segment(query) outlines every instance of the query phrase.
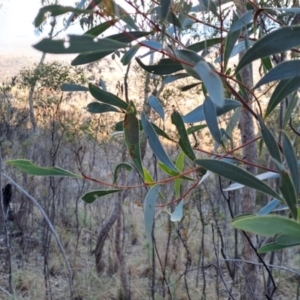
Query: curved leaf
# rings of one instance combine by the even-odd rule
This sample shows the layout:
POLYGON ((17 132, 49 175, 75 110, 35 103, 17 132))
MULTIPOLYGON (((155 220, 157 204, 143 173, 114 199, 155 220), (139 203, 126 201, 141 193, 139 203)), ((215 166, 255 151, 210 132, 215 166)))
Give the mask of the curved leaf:
POLYGON ((163 77, 163 82, 164 84, 168 84, 180 79, 185 78, 190 76, 189 74, 185 73, 179 73, 181 74, 177 74, 166 76, 163 77))
POLYGON ((282 141, 283 150, 287 163, 288 166, 292 177, 294 186, 297 194, 299 193, 299 174, 297 158, 295 153, 294 148, 289 138, 285 132, 283 132, 283 143, 282 141))
POLYGON ((281 157, 277 143, 274 136, 273 135, 269 129, 264 123, 260 116, 258 116, 258 119, 261 129, 262 136, 265 143, 267 147, 272 158, 273 158, 280 163, 281 163, 281 157))
POLYGON ((224 97, 223 86, 222 81, 217 73, 213 71, 211 67, 204 61, 200 61, 194 68, 194 70, 198 73, 204 84, 208 92, 211 99, 215 105, 219 107, 223 107, 224 105, 224 97))
POLYGON ((6 161, 6 165, 11 165, 20 169, 26 172, 27 174, 37 176, 58 176, 65 177, 78 178, 82 178, 82 176, 80 175, 75 174, 65 170, 58 167, 41 167, 34 164, 31 161, 23 159, 17 159, 13 160, 10 160, 6 161))
POLYGON ((161 103, 158 98, 152 95, 150 95, 150 97, 148 99, 149 104, 154 111, 160 116, 163 121, 165 116, 164 112, 164 109, 162 105, 161 104, 161 103))
POLYGON ((131 47, 123 56, 121 60, 122 64, 124 65, 128 65, 129 63, 135 55, 139 49, 140 47, 140 45, 138 44, 136 45, 131 47))
POLYGON ((171 74, 178 71, 182 70, 183 68, 181 64, 170 59, 162 59, 155 65, 146 65, 139 59, 141 58, 136 57, 136 60, 137 62, 140 66, 142 68, 146 71, 153 74, 158 75, 164 75, 171 74))
POLYGON ((265 117, 267 117, 276 107, 283 99, 293 92, 297 90, 300 86, 300 77, 294 77, 296 78, 282 80, 279 83, 276 87, 270 99, 265 113, 265 117))
POLYGON ((160 16, 162 21, 163 21, 168 17, 170 4, 171 4, 171 0, 160 0, 161 9, 160 10, 160 16))
POLYGON ((71 12, 79 14, 87 14, 91 13, 91 10, 87 9, 87 10, 80 9, 68 6, 54 5, 43 6, 39 11, 38 14, 35 19, 34 22, 35 27, 39 27, 46 19, 46 15, 49 11, 52 17, 55 17, 66 13, 71 12))
POLYGON ((281 199, 281 197, 271 188, 262 181, 257 178, 252 174, 236 166, 226 162, 217 160, 209 159, 196 159, 195 163, 210 171, 226 178, 251 188, 253 188, 259 191, 272 196, 275 198, 281 199))
MULTIPOLYGON (((158 166, 159 166, 161 170, 173 177, 181 175, 180 172, 176 171, 176 172, 166 166, 160 162, 158 162, 158 166)), ((179 177, 185 180, 194 181, 194 179, 186 176, 181 176, 183 177, 179 177)))
POLYGON ((119 171, 121 170, 119 169, 125 169, 130 172, 132 171, 132 166, 130 164, 126 163, 119 163, 116 167, 114 171, 113 183, 115 184, 117 180, 117 176, 119 171))
POLYGON ((219 38, 211 38, 213 39, 209 39, 199 42, 193 44, 188 46, 187 48, 195 52, 199 52, 203 50, 207 49, 221 42, 221 39, 219 38))
POLYGON ((233 24, 230 29, 230 33, 234 32, 238 30, 242 29, 251 23, 252 23, 254 14, 252 10, 251 10, 246 13, 233 24))
POLYGON ((264 216, 254 216, 239 218, 237 220, 233 220, 232 224, 234 228, 235 228, 256 234, 266 236, 273 236, 277 234, 285 234, 289 236, 295 237, 299 237, 300 233, 300 224, 293 220, 285 217, 274 215, 266 215, 264 216))
MULTIPOLYGON (((181 152, 178 156, 176 160, 176 164, 175 164, 177 169, 181 172, 183 172, 184 164, 184 160, 185 156, 184 152, 181 152)), ((180 188, 182 179, 180 178, 176 179, 175 178, 174 184, 175 192, 175 196, 178 197, 180 196, 180 188)))
POLYGON ((62 84, 60 88, 62 92, 63 91, 70 92, 74 92, 85 91, 83 92, 90 90, 87 87, 75 84, 68 84, 64 83, 66 84, 62 84))
POLYGON ((290 245, 283 245, 279 244, 276 242, 271 242, 273 243, 269 243, 265 245, 258 249, 258 253, 265 253, 273 251, 278 251, 292 246, 290 245))
POLYGON ((287 125, 291 117, 293 112, 294 112, 294 108, 295 108, 298 102, 298 99, 297 92, 294 92, 292 96, 291 94, 291 98, 290 100, 284 116, 283 124, 283 128, 285 128, 287 125))
POLYGON ((217 143, 222 144, 221 135, 220 128, 219 130, 218 122, 215 105, 214 104, 211 100, 210 97, 206 97, 206 98, 203 104, 203 111, 206 121, 208 127, 211 134, 217 143))
POLYGON ((96 114, 97 113, 116 112, 120 112, 119 110, 112 106, 107 104, 103 104, 96 102, 92 102, 87 105, 87 110, 88 112, 96 114))
POLYGON ((123 190, 99 190, 95 191, 91 191, 85 194, 82 198, 86 203, 92 203, 99 198, 110 194, 122 191, 123 190))
POLYGON ((178 172, 178 171, 170 159, 168 155, 165 151, 160 142, 157 135, 156 134, 154 129, 151 124, 147 119, 144 113, 142 113, 141 116, 141 122, 148 141, 149 145, 157 159, 173 171, 178 172))
POLYGON ((300 45, 300 26, 286 26, 288 27, 283 27, 268 34, 259 40, 249 49, 247 51, 241 59, 236 69, 236 73, 240 71, 243 67, 257 59, 265 57, 270 55, 284 52, 300 45))
POLYGON ((257 215, 267 215, 271 213, 275 208, 277 208, 280 203, 281 202, 277 199, 274 199, 271 201, 258 212, 257 215))
POLYGON ((155 208, 156 203, 159 193, 160 189, 160 185, 156 185, 152 187, 151 187, 146 196, 144 203, 144 211, 145 227, 146 237, 148 241, 151 246, 153 245, 152 240, 152 236, 154 224, 155 208))
POLYGON ((124 110, 125 110, 128 108, 128 104, 115 95, 109 92, 103 90, 92 84, 89 84, 89 90, 92 96, 98 100, 104 103, 118 107, 124 110))
POLYGON ((286 234, 280 234, 280 235, 276 237, 276 242, 281 245, 291 246, 298 245, 300 244, 300 237, 291 236, 286 234))
MULTIPOLYGON (((203 111, 203 105, 200 105, 189 113, 187 115, 183 116, 183 121, 186 123, 193 123, 205 121, 205 117, 203 111)), ((240 102, 236 101, 237 100, 225 99, 223 107, 216 107, 216 112, 218 117, 219 116, 228 112, 231 110, 241 106, 240 102)))
POLYGON ((95 37, 99 36, 99 35, 112 26, 119 21, 118 19, 114 19, 102 23, 90 29, 83 34, 85 35, 89 35, 95 37))
POLYGON ((144 178, 144 174, 142 164, 140 149, 139 123, 139 122, 136 116, 136 109, 133 102, 131 100, 125 115, 124 126, 124 130, 125 142, 130 156, 133 162, 141 177, 144 178))
POLYGON ((172 124, 174 124, 176 126, 178 133, 180 137, 179 141, 179 145, 183 151, 186 155, 188 157, 192 160, 195 160, 195 155, 190 143, 182 118, 178 111, 174 110, 171 116, 172 124))
POLYGON ((174 211, 171 215, 170 221, 171 220, 173 222, 177 222, 181 221, 181 220, 183 216, 183 200, 181 200, 179 204, 177 206, 174 211))
POLYGON ((273 81, 280 80, 288 79, 300 76, 300 60, 294 60, 290 61, 286 61, 279 64, 269 71, 265 76, 261 78, 254 88, 255 89, 263 85, 273 81))

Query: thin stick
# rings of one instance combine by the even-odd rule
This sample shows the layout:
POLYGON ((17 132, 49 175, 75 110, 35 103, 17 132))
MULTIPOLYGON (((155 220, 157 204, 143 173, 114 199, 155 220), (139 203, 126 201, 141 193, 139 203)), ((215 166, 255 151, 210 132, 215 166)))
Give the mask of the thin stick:
POLYGON ((9 180, 13 185, 29 198, 34 205, 39 209, 48 225, 50 230, 54 236, 57 242, 59 248, 62 254, 69 273, 69 279, 70 299, 74 298, 73 297, 73 277, 72 270, 69 263, 63 246, 57 233, 47 215, 44 210, 36 200, 18 184, 11 178, 5 174, 2 174, 2 176, 9 180))

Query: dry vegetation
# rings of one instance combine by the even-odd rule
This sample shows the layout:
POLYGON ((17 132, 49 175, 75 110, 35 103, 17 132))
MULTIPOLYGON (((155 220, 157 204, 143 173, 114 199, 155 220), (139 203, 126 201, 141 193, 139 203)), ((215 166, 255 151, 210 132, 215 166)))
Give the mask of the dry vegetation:
MULTIPOLYGON (((241 294, 246 274, 242 273, 239 258, 241 237, 231 229, 228 202, 234 211, 239 210, 239 193, 232 194, 229 201, 220 193, 220 184, 227 185, 213 177, 198 188, 186 199, 184 218, 180 223, 172 223, 168 213, 169 207, 158 208, 155 220, 155 260, 145 238, 142 204, 146 192, 145 188, 132 191, 123 201, 121 242, 133 299, 228 299, 228 290, 235 299, 241 294)), ((1 117, 2 131, 5 135, 1 148, 3 160, 26 158, 41 166, 57 165, 78 174, 78 165, 86 175, 105 181, 112 181, 114 167, 120 162, 123 146, 119 138, 110 136, 113 124, 117 121, 114 114, 90 115, 84 108, 91 99, 83 94, 54 94, 40 93, 35 95, 37 101, 49 104, 37 106, 38 131, 33 135, 29 121, 27 99, 29 90, 13 88, 6 96, 2 95, 1 117), (51 97, 55 97, 51 103, 47 102, 51 97)), ((96 273, 94 252, 99 229, 111 212, 115 196, 102 198, 89 206, 80 199, 86 191, 99 188, 94 182, 64 178, 40 178, 29 176, 13 168, 4 165, 4 172, 12 178, 41 204, 58 232, 73 272, 74 299, 81 300, 123 299, 115 253, 115 229, 109 232, 102 259, 102 272, 96 273)), ((24 195, 14 188, 11 206, 15 219, 9 223, 11 249, 7 252, 2 227, 0 241, 0 299, 65 299, 69 298, 68 273, 62 255, 41 214, 24 195), (8 294, 10 261, 13 296, 8 294)), ((294 299, 298 296, 300 272, 290 270, 299 264, 299 252, 295 252, 292 258, 285 251, 265 260, 274 265, 283 266, 288 269, 273 268, 278 289, 274 299, 294 299)), ((187 96, 168 85, 160 94, 169 116, 174 104, 182 112, 196 106, 197 90, 192 91, 187 96)), ((144 89, 140 74, 131 72, 130 85, 134 101, 142 101, 144 89)), ((166 177, 163 173, 154 169, 155 159, 148 151, 143 162, 155 179, 166 177)), ((111 73, 105 66, 101 66, 102 77, 107 83, 109 91, 114 91, 117 83, 104 75, 111 73)), ((175 198, 173 183, 168 183, 163 190, 169 202, 175 198)), ((204 133, 197 136, 202 143, 201 148, 213 147, 211 141, 207 140, 204 133)), ((180 152, 169 144, 168 150, 173 159, 180 152)), ((266 270, 261 268, 261 280, 267 280, 266 270)), ((170 134, 174 136, 175 132, 167 122, 165 127, 171 129, 170 134)), ((9 71, 8 76, 17 75, 9 71)), ((187 189, 188 185, 183 187, 183 191, 187 189)))

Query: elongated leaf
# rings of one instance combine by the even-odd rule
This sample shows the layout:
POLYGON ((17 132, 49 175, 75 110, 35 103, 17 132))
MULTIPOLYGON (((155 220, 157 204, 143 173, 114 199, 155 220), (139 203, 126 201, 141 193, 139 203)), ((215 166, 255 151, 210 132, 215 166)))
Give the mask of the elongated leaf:
POLYGON ((160 10, 160 16, 162 21, 163 21, 168 17, 169 13, 169 9, 171 2, 171 0, 160 0, 161 9, 160 10))
MULTIPOLYGON (((261 180, 273 179, 281 177, 280 176, 278 173, 272 172, 269 171, 269 172, 262 173, 258 175, 254 176, 258 179, 261 180)), ((230 191, 239 189, 244 187, 245 185, 237 183, 234 183, 225 189, 222 190, 225 191, 230 191)))
POLYGON ((278 251, 292 246, 290 245, 281 245, 276 242, 271 242, 273 243, 269 243, 265 245, 258 249, 258 253, 265 253, 273 251, 278 251))
POLYGON ((127 43, 121 42, 117 40, 109 38, 101 39, 96 42, 94 36, 90 36, 68 35, 68 43, 64 40, 54 40, 47 38, 45 38, 38 43, 33 46, 34 48, 43 52, 57 54, 64 54, 85 53, 89 52, 89 54, 92 52, 105 53, 107 55, 121 48, 126 47, 127 43))
POLYGON ((277 143, 274 136, 273 135, 267 126, 266 126, 260 116, 259 119, 258 118, 260 124, 262 136, 265 143, 270 153, 271 157, 281 163, 281 157, 277 143))
POLYGON ((140 42, 140 46, 143 46, 148 48, 152 50, 159 51, 163 48, 163 44, 159 43, 158 41, 152 40, 145 40, 140 42))
POLYGON ((206 89, 207 89, 211 99, 214 104, 219 107, 223 107, 224 105, 224 96, 222 80, 220 79, 219 75, 215 73, 207 63, 203 61, 201 61, 195 66, 194 70, 198 73, 205 85, 206 89))
POLYGON ((276 87, 270 99, 266 110, 265 117, 267 117, 276 107, 283 99, 293 92, 297 90, 300 86, 300 77, 294 77, 296 78, 282 80, 279 83, 276 87))
POLYGON ((294 108, 295 108, 298 102, 298 98, 297 93, 296 91, 292 96, 288 105, 285 115, 284 114, 283 128, 285 128, 291 117, 293 112, 294 112, 294 108))
POLYGON ((293 181, 294 186, 297 194, 299 193, 299 172, 297 158, 295 153, 294 148, 289 138, 286 133, 283 133, 283 144, 282 142, 283 150, 284 154, 286 158, 287 164, 289 168, 293 181))
POLYGON ((185 73, 181 73, 177 74, 166 76, 163 77, 163 82, 164 84, 168 84, 180 79, 185 78, 190 76, 189 74, 185 73))
POLYGON ((113 19, 102 23, 90 29, 83 34, 88 35, 95 37, 99 36, 101 34, 120 20, 116 19, 113 19))
MULTIPOLYGON (((148 170, 144 168, 143 167, 144 175, 145 183, 153 183, 153 178, 152 177, 148 170)), ((155 184, 151 184, 153 185, 155 184)))
POLYGON ((134 46, 129 49, 123 56, 121 60, 122 64, 124 65, 128 65, 129 63, 135 55, 139 49, 140 47, 140 45, 138 44, 134 46))
POLYGON ((90 90, 87 87, 75 84, 62 84, 60 88, 61 88, 61 91, 74 92, 85 91, 83 92, 90 90))
POLYGON ((91 191, 85 194, 82 198, 86 203, 92 203, 99 198, 110 194, 122 191, 123 190, 99 190, 95 191, 91 191))
POLYGON ((263 182, 250 173, 236 166, 226 162, 210 159, 196 159, 195 163, 212 172, 224 177, 228 179, 244 185, 248 187, 253 188, 259 191, 272 196, 275 198, 281 199, 281 197, 271 188, 263 182))
POLYGON ((145 65, 137 56, 136 60, 139 65, 146 71, 153 74, 158 75, 164 75, 171 74, 178 71, 182 70, 183 68, 181 64, 170 59, 162 59, 155 65, 145 65))
POLYGON ((269 71, 265 76, 261 78, 255 86, 254 89, 255 89, 263 85, 273 81, 280 80, 290 79, 298 76, 298 80, 300 80, 300 69, 300 60, 293 60, 291 61, 286 61, 279 64, 269 71))
POLYGON ((299 237, 300 233, 300 224, 293 220, 285 217, 274 215, 266 215, 264 216, 253 216, 236 219, 238 220, 233 220, 232 224, 234 228, 235 228, 256 234, 266 236, 273 236, 280 233, 295 237, 299 237))
MULTIPOLYGON (((181 152, 178 156, 176 160, 176 168, 180 171, 178 172, 183 172, 184 164, 184 160, 185 156, 184 152, 181 152)), ((174 180, 175 194, 176 198, 180 196, 180 188, 182 179, 181 178, 174 180)))
POLYGON ((282 171, 284 172, 280 172, 281 179, 281 183, 279 187, 280 190, 291 212, 291 213, 295 220, 297 220, 298 211, 297 208, 297 197, 295 188, 291 179, 289 175, 286 171, 282 171))
MULTIPOLYGON (((231 52, 232 53, 236 43, 238 39, 240 34, 240 30, 239 30, 228 34, 226 38, 225 44, 224 55, 224 68, 227 69, 227 65, 228 61, 231 56, 231 52)), ((215 60, 217 61, 215 62, 221 62, 221 58, 220 56, 220 61, 215 60)), ((245 47, 245 42, 244 45, 245 47)))
POLYGON ((114 2, 115 11, 114 13, 114 17, 115 19, 116 15, 126 23, 129 27, 130 28, 137 30, 139 30, 138 26, 137 26, 132 18, 129 13, 122 8, 118 3, 114 2))
POLYGON ((132 166, 130 164, 126 163, 119 163, 116 167, 114 171, 114 176, 113 183, 115 184, 117 180, 118 173, 121 169, 125 169, 129 172, 133 171, 132 170, 132 166))
POLYGON ((178 111, 174 110, 174 111, 171 116, 172 124, 174 124, 176 126, 179 136, 180 136, 179 145, 183 151, 186 155, 188 157, 192 160, 195 160, 195 155, 190 143, 182 118, 178 111))
POLYGON ((49 12, 52 17, 55 17, 66 13, 71 12, 79 14, 89 14, 91 11, 87 9, 88 10, 84 10, 68 6, 54 5, 49 5, 41 8, 40 9, 34 21, 34 23, 35 27, 39 27, 46 19, 46 14, 49 12))
POLYGON ((211 38, 213 39, 209 39, 199 42, 193 44, 188 46, 187 48, 195 52, 199 52, 203 50, 205 50, 215 45, 220 43, 221 41, 221 39, 219 38, 211 38))
POLYGON ((205 125, 199 125, 193 126, 187 129, 187 134, 189 135, 194 133, 202 129, 207 127, 206 123, 205 125))
POLYGON ((190 84, 185 86, 179 87, 179 90, 184 92, 189 90, 201 84, 201 82, 197 82, 197 83, 190 84))
POLYGON ((222 143, 220 129, 219 130, 217 115, 215 106, 210 97, 206 97, 206 98, 203 105, 203 111, 206 121, 208 127, 210 132, 217 143, 221 144, 222 143))
POLYGON ((183 216, 183 200, 181 200, 179 204, 177 206, 174 211, 171 215, 170 221, 171 220, 173 222, 180 222, 183 216))
POLYGON ((136 116, 136 109, 134 104, 131 100, 125 115, 124 126, 124 130, 125 142, 130 156, 136 168, 140 174, 141 177, 144 178, 144 174, 142 164, 140 148, 139 124, 139 122, 136 116))
POLYGON ((145 227, 146 237, 148 241, 151 246, 153 245, 152 238, 153 228, 154 224, 155 208, 156 203, 159 193, 160 189, 160 185, 156 185, 152 187, 151 187, 146 196, 144 203, 144 211, 145 227))
POLYGON ((300 244, 300 237, 290 236, 286 234, 280 234, 280 235, 276 237, 276 242, 279 244, 288 246, 292 246, 300 244))
POLYGON ((98 100, 104 103, 118 107, 124 110, 125 110, 128 108, 128 104, 115 95, 106 91, 103 90, 92 84, 89 84, 89 90, 92 96, 98 100))
POLYGON ((267 215, 271 213, 280 203, 281 202, 277 199, 274 199, 271 201, 259 211, 257 215, 267 215))
MULTIPOLYGON (((178 171, 176 172, 170 169, 166 166, 160 162, 158 162, 158 164, 161 170, 173 177, 181 175, 178 171)), ((194 179, 186 176, 182 176, 181 178, 185 180, 194 181, 194 179)))
MULTIPOLYGON (((183 116, 183 121, 186 123, 193 123, 205 121, 205 117, 203 111, 203 105, 200 105, 189 113, 187 115, 183 116)), ((218 117, 219 116, 228 112, 233 109, 238 108, 236 107, 241 107, 241 105, 238 101, 229 99, 225 99, 223 107, 216 107, 216 112, 218 117)))
POLYGON ((253 19, 253 11, 251 10, 246 13, 233 24, 230 29, 230 33, 237 31, 244 28, 245 27, 251 23, 252 23, 253 19))
POLYGON ((165 115, 164 113, 164 109, 162 105, 161 104, 160 100, 156 97, 152 95, 150 95, 150 97, 148 99, 149 104, 153 110, 157 113, 158 113, 162 120, 164 120, 165 115))
POLYGON ((243 67, 257 59, 265 57, 270 55, 284 52, 300 45, 300 26, 286 26, 288 27, 283 27, 268 34, 259 40, 249 49, 247 51, 241 59, 236 69, 236 73, 240 71, 243 67))
POLYGON ((10 160, 6 161, 6 165, 11 165, 20 169, 26 172, 27 174, 37 176, 56 176, 65 177, 78 178, 82 178, 82 176, 77 174, 72 173, 66 170, 62 169, 58 167, 41 167, 34 164, 31 161, 23 159, 17 159, 15 160, 10 160))
POLYGON ((97 113, 116 112, 120 112, 119 110, 112 106, 107 104, 103 104, 96 102, 92 102, 87 105, 87 110, 88 112, 96 114, 97 113))
POLYGON ((178 172, 177 168, 174 165, 165 151, 161 144, 157 135, 156 134, 154 129, 151 124, 147 119, 144 113, 142 113, 141 118, 141 122, 148 141, 149 145, 157 159, 173 171, 178 172))

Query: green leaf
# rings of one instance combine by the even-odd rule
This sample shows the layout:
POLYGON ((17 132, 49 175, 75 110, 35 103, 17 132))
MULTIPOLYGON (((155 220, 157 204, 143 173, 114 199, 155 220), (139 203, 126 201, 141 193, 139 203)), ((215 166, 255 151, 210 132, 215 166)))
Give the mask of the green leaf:
POLYGON ((200 130, 207 127, 207 125, 205 124, 203 125, 199 125, 193 126, 187 129, 187 134, 189 135, 195 133, 200 130))
POLYGON ((257 117, 259 117, 258 120, 260 124, 262 136, 265 143, 267 147, 272 158, 273 158, 280 163, 281 163, 281 157, 277 143, 274 136, 273 135, 266 125, 264 123, 260 116, 257 117))
POLYGON ((96 114, 97 113, 116 112, 120 112, 119 110, 112 106, 107 104, 103 104, 96 102, 92 102, 87 105, 87 110, 88 112, 96 114))
POLYGON ((83 34, 85 35, 89 35, 95 37, 99 36, 101 34, 120 20, 116 19, 113 19, 102 23, 90 29, 83 34))
POLYGON ((300 77, 297 76, 300 76, 300 60, 293 60, 291 61, 286 61, 279 64, 269 71, 265 76, 261 78, 255 86, 254 89, 255 89, 263 85, 273 81, 280 80, 290 79, 291 78, 298 77, 298 82, 300 78, 300 77))
POLYGON ((242 29, 251 23, 252 23, 253 19, 253 11, 251 10, 247 12, 232 25, 230 29, 230 33, 237 31, 240 31, 238 30, 242 29))
POLYGON ((71 12, 79 14, 88 14, 92 12, 89 10, 85 10, 74 8, 75 7, 56 5, 49 5, 41 8, 40 9, 34 21, 34 25, 35 27, 39 27, 46 19, 46 15, 49 11, 52 17, 55 17, 66 13, 71 12))
POLYGON ((145 183, 153 183, 153 179, 151 175, 147 169, 143 168, 144 174, 145 183))
POLYGON ((297 208, 297 197, 295 188, 291 179, 287 171, 284 171, 280 172, 281 179, 281 183, 279 187, 280 190, 291 212, 291 213, 295 220, 297 220, 298 211, 297 208))
POLYGON ((200 61, 194 68, 194 69, 199 75, 204 83, 205 86, 213 103, 217 106, 219 107, 223 107, 224 105, 224 97, 223 86, 222 81, 217 73, 213 71, 211 67, 204 61, 200 61))
POLYGON ((155 65, 147 65, 143 64, 140 58, 136 57, 136 60, 138 64, 139 64, 141 68, 150 73, 157 75, 164 75, 171 74, 178 71, 182 70, 183 68, 181 64, 170 59, 162 59, 155 65))
POLYGON ((184 92, 189 90, 201 84, 201 82, 196 82, 198 83, 195 83, 187 85, 180 87, 179 86, 179 90, 184 92))
POLYGON ((84 92, 90 90, 87 87, 75 84, 62 84, 60 88, 61 88, 61 91, 71 92, 75 92, 84 91, 84 92))
POLYGON ((115 15, 117 15, 121 19, 131 28, 137 30, 139 29, 137 25, 136 25, 134 21, 127 11, 124 10, 120 5, 115 2, 114 3, 115 11, 115 15))
POLYGON ((295 153, 294 148, 289 138, 285 132, 283 132, 283 144, 282 142, 283 150, 284 154, 292 177, 294 186, 297 194, 299 193, 299 174, 297 158, 295 153))
POLYGON ((148 99, 149 104, 153 110, 157 113, 158 113, 162 120, 164 120, 165 115, 164 113, 164 109, 162 105, 161 104, 160 100, 156 97, 152 95, 150 95, 150 97, 148 99))
MULTIPOLYGON (((186 123, 193 123, 205 121, 205 118, 203 110, 203 105, 201 105, 196 108, 183 117, 183 121, 186 123)), ((238 108, 236 107, 241 107, 241 105, 238 101, 229 99, 225 99, 223 107, 216 107, 216 112, 218 117, 219 116, 228 112, 233 109, 238 108)))
POLYGON ((226 178, 251 188, 253 188, 259 191, 272 196, 275 198, 281 199, 281 197, 271 188, 262 181, 258 179, 252 174, 236 166, 226 162, 212 159, 196 159, 195 163, 210 171, 226 178))
POLYGON ((277 234, 284 234, 295 237, 299 237, 300 233, 300 224, 293 220, 285 217, 274 215, 266 215, 264 216, 250 216, 242 218, 238 218, 237 220, 233 220, 232 224, 234 228, 235 228, 256 234, 266 236, 273 236, 277 234))
MULTIPOLYGON (((184 164, 184 160, 185 156, 184 152, 181 152, 178 156, 176 162, 176 168, 180 171, 178 172, 183 172, 184 164)), ((180 188, 182 179, 180 178, 179 178, 174 181, 175 191, 175 195, 177 199, 180 195, 180 188)))
POLYGON ((53 40, 49 38, 45 38, 38 43, 32 46, 36 49, 43 52, 57 54, 64 54, 85 53, 89 52, 89 54, 95 52, 100 53, 104 53, 105 56, 119 49, 127 46, 127 44, 114 39, 109 38, 109 37, 95 41, 95 37, 91 36, 81 35, 83 36, 75 35, 68 35, 69 40, 67 42, 64 40, 53 40))
POLYGON ((151 187, 146 196, 144 203, 144 211, 145 227, 146 237, 151 247, 153 246, 152 239, 153 228, 154 224, 155 208, 156 203, 159 193, 160 189, 160 185, 156 185, 152 187, 151 187))
POLYGON ((125 115, 124 125, 124 129, 125 141, 129 154, 136 168, 140 174, 141 177, 144 178, 144 174, 142 164, 140 149, 139 123, 139 122, 136 116, 136 109, 133 102, 131 100, 125 115))
MULTIPOLYGON (((160 162, 158 162, 158 164, 161 170, 173 177, 181 175, 178 171, 176 172, 170 169, 166 166, 160 162)), ((194 179, 189 177, 184 176, 180 177, 185 180, 194 181, 194 179)))
POLYGON ((121 108, 121 109, 125 110, 128 108, 128 104, 115 95, 106 91, 105 91, 90 83, 89 86, 89 90, 92 96, 98 100, 104 103, 121 108))
POLYGON ((163 22, 168 16, 169 14, 169 9, 171 2, 171 0, 160 0, 161 9, 160 10, 160 17, 163 22))
POLYGON ((273 243, 269 243, 265 245, 258 249, 258 253, 266 253, 268 252, 281 250, 287 248, 291 246, 289 245, 281 245, 276 242, 271 242, 273 243))
POLYGON ((211 47, 215 45, 220 43, 221 41, 221 39, 219 38, 211 38, 213 39, 209 39, 199 42, 195 43, 187 47, 188 49, 193 51, 195 52, 199 52, 203 50, 206 50, 211 47))
POLYGON ((300 244, 300 237, 290 236, 286 234, 280 234, 280 235, 276 237, 276 242, 281 245, 292 246, 300 244))
POLYGON ((271 201, 259 211, 257 215, 267 215, 271 213, 280 203, 281 202, 277 199, 274 199, 271 201))
POLYGON ((119 163, 116 167, 114 171, 114 176, 113 183, 115 184, 117 180, 117 176, 119 171, 121 170, 119 169, 125 169, 130 172, 132 171, 132 166, 130 164, 126 163, 119 163))
POLYGON ((188 158, 192 159, 190 160, 195 160, 196 158, 193 150, 190 143, 182 118, 178 111, 174 110, 171 116, 172 124, 174 124, 176 126, 178 133, 180 137, 179 141, 179 145, 188 158))
POLYGON ((179 204, 177 206, 174 211, 171 215, 170 221, 171 220, 173 222, 180 222, 183 216, 183 200, 181 200, 179 204))
POLYGON ((178 172, 178 171, 170 159, 168 155, 165 151, 159 140, 158 136, 156 134, 154 129, 151 124, 147 119, 144 113, 142 113, 141 116, 141 122, 148 141, 149 145, 157 159, 173 171, 178 172))
POLYGON ((300 45, 300 26, 286 26, 288 27, 283 27, 268 34, 259 40, 249 49, 247 51, 241 59, 236 69, 236 73, 240 71, 243 67, 257 59, 265 57, 270 55, 284 52, 300 45))
POLYGON ((279 83, 276 87, 270 99, 266 110, 265 117, 267 117, 276 107, 280 102, 290 94, 295 91, 300 87, 300 77, 294 77, 296 78, 282 80, 279 83))
POLYGON ((13 160, 10 160, 6 161, 6 165, 11 165, 20 169, 26 172, 27 174, 37 176, 56 176, 65 177, 78 178, 82 178, 82 176, 77 174, 75 174, 65 170, 58 167, 41 167, 34 164, 31 161, 23 159, 17 159, 13 160))
POLYGON ((284 129, 287 125, 287 124, 289 121, 293 112, 294 112, 294 108, 295 108, 298 102, 298 98, 297 93, 296 91, 292 96, 290 100, 284 116, 283 127, 284 129))
POLYGON ((140 47, 140 45, 138 44, 134 46, 129 49, 123 56, 121 60, 122 64, 124 65, 128 65, 129 63, 135 55, 139 49, 140 47))
POLYGON ((227 69, 227 65, 232 52, 235 45, 240 35, 240 31, 238 30, 239 31, 235 31, 228 34, 225 41, 224 58, 224 66, 225 70, 227 69))
POLYGON ((99 190, 95 191, 91 191, 85 194, 82 198, 86 203, 92 203, 99 198, 110 194, 122 191, 123 190, 99 190))
POLYGON ((220 129, 219 130, 217 115, 215 106, 210 97, 206 97, 206 98, 203 104, 203 111, 206 121, 208 127, 210 132, 215 140, 218 144, 222 144, 220 129))

